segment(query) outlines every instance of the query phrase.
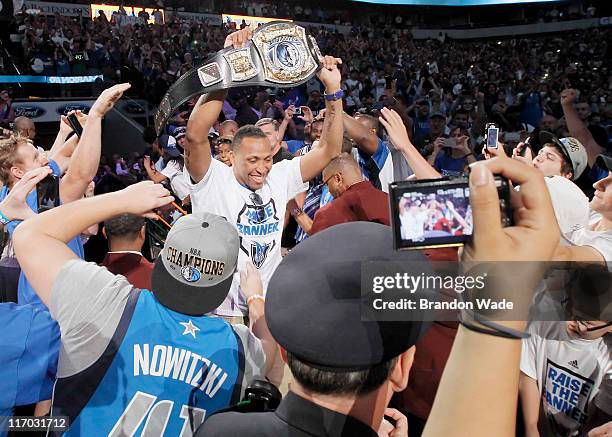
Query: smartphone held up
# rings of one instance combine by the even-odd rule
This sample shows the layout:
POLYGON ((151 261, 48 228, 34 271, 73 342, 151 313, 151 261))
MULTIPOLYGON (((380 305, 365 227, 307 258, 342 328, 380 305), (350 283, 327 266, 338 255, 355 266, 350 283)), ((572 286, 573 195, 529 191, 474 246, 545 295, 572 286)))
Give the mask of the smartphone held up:
POLYGON ((51 174, 37 183, 37 207, 39 213, 49 210, 60 205, 59 182, 59 177, 51 174))
POLYGON ((492 123, 488 123, 486 126, 486 148, 498 149, 498 141, 499 129, 496 125, 492 123))

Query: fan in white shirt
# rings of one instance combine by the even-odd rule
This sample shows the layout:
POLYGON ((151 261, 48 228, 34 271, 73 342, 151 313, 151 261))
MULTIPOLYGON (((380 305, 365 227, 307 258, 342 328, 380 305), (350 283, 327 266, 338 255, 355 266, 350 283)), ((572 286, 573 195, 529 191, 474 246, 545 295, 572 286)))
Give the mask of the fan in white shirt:
MULTIPOLYGON (((272 274, 281 260, 281 239, 287 202, 301 192, 307 189, 307 182, 319 174, 332 159, 340 153, 343 139, 342 99, 326 101, 326 114, 321 145, 304 156, 272 165, 273 148, 265 134, 255 126, 243 126, 233 138, 233 166, 229 167, 211 158, 210 145, 207 134, 211 126, 216 122, 226 96, 226 92, 215 92, 201 97, 190 117, 187 128, 186 155, 186 181, 190 187, 192 204, 194 213, 205 211, 223 216, 237 228, 241 241, 241 250, 238 263, 238 271, 243 270, 249 261, 260 271, 265 290, 272 274)), ((228 298, 214 313, 230 317, 246 314, 247 306, 239 290, 239 276, 236 272, 228 298)), ((340 90, 341 76, 337 66, 341 60, 327 56, 318 75, 328 94, 333 94, 340 90)), ((249 43, 252 33, 250 27, 229 35, 226 41, 226 46, 240 47, 249 43)))

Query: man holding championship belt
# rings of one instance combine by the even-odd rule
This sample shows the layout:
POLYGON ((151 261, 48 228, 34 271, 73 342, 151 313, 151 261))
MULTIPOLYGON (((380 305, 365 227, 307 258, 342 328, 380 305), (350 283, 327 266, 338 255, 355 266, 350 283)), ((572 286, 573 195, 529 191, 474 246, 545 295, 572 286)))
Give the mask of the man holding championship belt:
MULTIPOLYGON (((340 154, 343 136, 341 75, 338 66, 342 60, 330 56, 320 57, 318 50, 307 38, 304 29, 291 23, 277 23, 260 27, 257 31, 247 28, 231 34, 227 37, 222 55, 217 55, 218 62, 212 62, 199 68, 201 79, 210 80, 211 72, 220 71, 225 85, 231 75, 231 83, 243 81, 253 84, 272 83, 278 86, 295 85, 307 81, 322 63, 317 75, 325 87, 326 115, 320 146, 302 157, 273 164, 273 147, 259 127, 247 125, 238 130, 233 140, 232 168, 211 158, 210 144, 207 137, 209 130, 217 120, 226 96, 226 91, 216 90, 200 97, 188 121, 186 138, 185 159, 194 213, 205 211, 223 216, 238 229, 241 245, 237 271, 243 271, 249 262, 259 270, 263 281, 262 299, 271 276, 281 260, 281 237, 287 202, 301 192, 307 190, 307 182, 320 173, 334 157, 340 154), (260 60, 252 54, 258 53, 260 60)), ((257 299, 249 299, 248 305, 239 291, 240 276, 236 272, 228 298, 214 313, 228 318, 241 317, 249 312, 247 307, 257 299)))

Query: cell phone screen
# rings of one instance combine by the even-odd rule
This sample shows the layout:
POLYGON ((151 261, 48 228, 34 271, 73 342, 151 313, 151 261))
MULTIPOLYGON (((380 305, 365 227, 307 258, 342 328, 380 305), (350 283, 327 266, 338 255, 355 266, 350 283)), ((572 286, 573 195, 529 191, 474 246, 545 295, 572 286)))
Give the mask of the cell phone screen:
POLYGON ((487 127, 487 136, 486 140, 487 148, 498 148, 497 142, 498 140, 498 135, 499 129, 496 127, 487 127))
POLYGON ((158 216, 160 220, 167 228, 171 228, 177 220, 188 214, 181 207, 174 202, 157 209, 154 211, 158 216))
POLYGON ((37 200, 38 212, 41 213, 60 205, 59 192, 59 178, 54 175, 49 175, 40 181, 37 185, 37 200))

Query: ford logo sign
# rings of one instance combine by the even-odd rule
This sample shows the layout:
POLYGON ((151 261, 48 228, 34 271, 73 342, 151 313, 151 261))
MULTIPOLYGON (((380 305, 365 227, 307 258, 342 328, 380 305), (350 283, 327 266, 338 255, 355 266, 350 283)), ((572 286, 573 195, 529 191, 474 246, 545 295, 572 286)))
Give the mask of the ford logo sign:
POLYGON ((66 115, 71 111, 75 111, 79 110, 84 113, 88 112, 90 108, 90 105, 85 104, 81 103, 72 103, 57 107, 56 112, 60 115, 66 115))
POLYGON ((46 113, 45 109, 39 106, 31 105, 20 105, 14 107, 15 116, 19 117, 21 116, 33 119, 38 118, 42 116, 46 113))

